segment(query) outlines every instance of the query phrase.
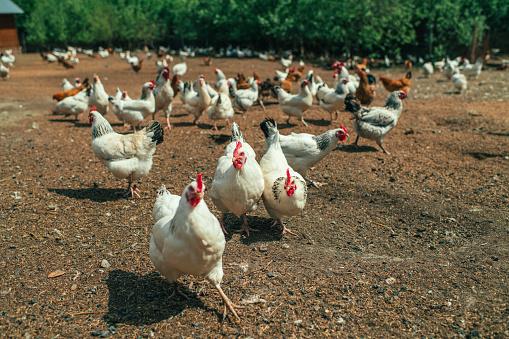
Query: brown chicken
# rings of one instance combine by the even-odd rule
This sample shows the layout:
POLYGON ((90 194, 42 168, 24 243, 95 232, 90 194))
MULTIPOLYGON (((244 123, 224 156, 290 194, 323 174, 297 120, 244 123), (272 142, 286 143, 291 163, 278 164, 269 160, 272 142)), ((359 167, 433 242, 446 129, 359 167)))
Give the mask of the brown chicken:
POLYGON ((289 72, 288 75, 285 80, 281 82, 280 86, 285 92, 290 93, 292 92, 293 84, 293 74, 294 74, 296 70, 294 66, 289 72))
POLYGON ((380 80, 387 91, 392 93, 392 92, 400 90, 406 91, 408 93, 412 82, 411 80, 412 74, 411 72, 407 72, 406 76, 404 78, 398 79, 392 79, 383 77, 379 77, 380 80))
POLYGON ((412 63, 408 58, 405 62, 404 67, 404 69, 408 71, 412 69, 412 63))
POLYGON ((360 101, 361 105, 368 106, 373 102, 375 95, 375 86, 370 84, 368 80, 368 75, 361 68, 358 72, 360 79, 359 85, 355 93, 355 97, 360 101))
POLYGON ((66 91, 54 94, 52 98, 58 101, 60 101, 69 96, 73 96, 77 94, 84 89, 87 89, 89 86, 88 82, 88 78, 85 78, 82 84, 76 87, 66 91))
POLYGON ((207 66, 210 66, 212 63, 212 56, 208 56, 210 57, 203 57, 204 64, 207 66))
POLYGON ((174 97, 179 93, 178 84, 179 80, 179 76, 178 74, 174 74, 171 81, 171 86, 174 92, 174 97))
POLYGON ((251 86, 251 84, 247 83, 243 74, 244 73, 238 73, 237 78, 237 89, 249 89, 251 86))
POLYGON ((58 63, 60 63, 67 69, 71 69, 75 68, 74 64, 69 60, 62 57, 58 57, 58 63))
POLYGON ((293 75, 293 79, 294 81, 298 81, 303 75, 303 71, 305 67, 306 66, 300 66, 295 72, 293 75))
POLYGON ((360 70, 365 70, 367 67, 368 60, 369 59, 365 58, 363 59, 363 63, 355 63, 355 68, 357 71, 360 70))
POLYGON ((137 73, 142 69, 142 67, 144 59, 140 59, 136 65, 131 64, 132 69, 137 73))

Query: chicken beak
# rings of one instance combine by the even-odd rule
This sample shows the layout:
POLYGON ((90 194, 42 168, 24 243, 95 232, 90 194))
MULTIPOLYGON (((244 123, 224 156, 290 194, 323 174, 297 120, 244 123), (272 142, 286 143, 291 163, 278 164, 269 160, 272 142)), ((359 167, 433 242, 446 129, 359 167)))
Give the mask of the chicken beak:
POLYGON ((196 194, 196 198, 201 200, 202 198, 203 200, 204 194, 203 192, 199 192, 197 193, 196 194))

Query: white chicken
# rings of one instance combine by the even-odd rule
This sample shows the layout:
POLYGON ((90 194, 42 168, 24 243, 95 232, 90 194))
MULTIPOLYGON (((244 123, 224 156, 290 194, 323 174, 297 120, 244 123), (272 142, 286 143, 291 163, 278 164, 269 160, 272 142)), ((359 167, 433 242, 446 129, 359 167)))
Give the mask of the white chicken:
POLYGON ((5 50, 3 54, 2 52, 0 55, 0 61, 5 64, 10 65, 8 66, 13 67, 13 63, 15 62, 15 57, 12 53, 12 51, 10 48, 9 50, 5 50))
POLYGON ((186 57, 183 57, 182 60, 184 60, 180 63, 174 65, 172 69, 172 73, 174 74, 178 74, 181 78, 187 71, 187 68, 186 57))
POLYGON ((162 60, 156 60, 155 63, 157 68, 157 72, 160 73, 162 72, 164 68, 168 67, 168 63, 166 58, 163 57, 162 60))
POLYGON ((67 80, 67 78, 64 78, 62 84, 62 90, 65 91, 69 90, 75 87, 74 86, 74 85, 67 80))
POLYGON ((229 125, 229 119, 233 118, 234 114, 234 110, 228 92, 228 82, 223 81, 216 95, 213 98, 212 96, 210 105, 207 109, 207 114, 209 118, 214 121, 213 130, 218 130, 216 123, 216 120, 220 119, 222 120, 226 120, 227 125, 229 125))
POLYGON ((403 108, 402 100, 406 99, 407 93, 401 90, 392 92, 386 100, 385 106, 381 107, 374 107, 368 108, 362 107, 357 98, 351 93, 347 94, 345 101, 345 109, 353 114, 355 119, 354 128, 357 135, 354 145, 356 146, 360 137, 373 140, 380 146, 384 153, 389 154, 382 145, 385 136, 396 126, 403 108))
POLYGON ((236 319, 241 320, 234 309, 237 308, 224 293, 220 285, 223 277, 222 258, 226 242, 218 220, 209 210, 203 198, 205 189, 202 179, 202 174, 199 174, 196 180, 186 187, 181 197, 169 193, 164 186, 160 189, 154 206, 153 213, 156 222, 153 227, 150 243, 149 254, 152 261, 157 270, 170 282, 174 283, 174 288, 171 297, 177 292, 187 297, 179 291, 177 281, 179 277, 187 274, 204 277, 216 288, 224 302, 225 306, 223 319, 226 315, 226 307, 233 314, 236 319))
POLYGON ((342 78, 339 82, 335 90, 330 90, 325 93, 322 92, 320 95, 321 98, 319 104, 321 108, 327 111, 330 115, 331 121, 333 121, 332 114, 334 111, 336 115, 336 121, 339 115, 338 110, 340 110, 343 106, 346 96, 349 92, 347 85, 349 81, 347 78, 342 78))
MULTIPOLYGON (((113 106, 112 110, 115 115, 120 121, 124 121, 121 114, 122 113, 117 106, 113 105, 113 106)), ((116 100, 121 100, 123 96, 123 93, 117 86, 116 91, 114 98, 116 100)))
POLYGON ((446 78, 450 80, 451 80, 452 76, 453 75, 455 70, 457 67, 452 64, 448 62, 447 61, 443 69, 443 73, 446 78))
POLYGON ((10 74, 10 69, 8 67, 4 66, 2 62, 0 62, 0 77, 6 80, 9 78, 10 74))
POLYGON ((280 82, 284 81, 287 77, 289 73, 289 68, 286 68, 284 72, 277 70, 275 70, 276 76, 274 80, 276 81, 280 81, 280 82))
POLYGON ((433 73, 434 69, 433 64, 432 62, 428 62, 423 64, 423 73, 426 78, 429 78, 433 73))
MULTIPOLYGON (((355 75, 351 75, 348 71, 344 64, 345 63, 334 62, 332 66, 332 69, 338 72, 338 77, 334 79, 338 81, 342 78, 347 78, 348 80, 348 84, 347 86, 349 93, 355 93, 358 87, 359 87, 360 79, 357 74, 355 75)), ((336 88, 336 81, 333 87, 334 88, 336 88)))
POLYGON ((91 130, 92 138, 92 149, 96 157, 99 158, 115 177, 121 179, 128 179, 128 186, 126 195, 139 196, 140 189, 133 182, 148 174, 152 166, 152 157, 155 152, 157 145, 163 142, 164 138, 164 131, 160 123, 156 121, 150 121, 145 128, 134 134, 121 134, 115 133, 107 120, 92 106, 89 116, 89 121, 92 126, 91 130))
POLYGON ((233 107, 237 108, 243 112, 244 118, 247 111, 254 103, 258 101, 259 91, 259 85, 260 81, 254 81, 248 89, 238 90, 235 85, 230 85, 229 88, 230 96, 232 97, 233 107))
POLYGON ((98 112, 102 114, 103 116, 107 114, 109 110, 108 95, 105 90, 103 85, 98 75, 96 73, 91 86, 91 90, 89 102, 89 106, 91 107, 95 106, 98 112))
POLYGON ((283 58, 282 56, 281 61, 282 66, 286 68, 291 66, 290 65, 292 64, 293 60, 293 56, 291 53, 288 58, 283 58))
POLYGON ((156 87, 153 92, 155 99, 155 105, 156 103, 155 111, 153 115, 153 119, 155 119, 155 113, 162 110, 166 119, 166 128, 171 129, 169 118, 172 111, 172 101, 174 97, 174 91, 171 85, 170 75, 170 71, 168 67, 165 67, 161 73, 157 78, 155 83, 156 87))
POLYGON ((257 208, 256 204, 260 199, 264 190, 264 178, 260 167, 256 159, 255 152, 245 140, 237 124, 233 123, 231 130, 231 134, 230 144, 226 147, 225 154, 219 159, 214 178, 212 183, 211 194, 212 201, 222 213, 220 223, 225 233, 224 224, 224 214, 230 212, 239 217, 243 216, 243 226, 236 232, 246 232, 249 237, 249 231, 258 231, 248 227, 246 213, 257 208))
POLYGON ((313 69, 309 70, 307 75, 306 78, 307 79, 309 83, 308 85, 311 93, 313 97, 314 98, 317 94, 319 84, 315 81, 314 71, 312 70, 313 69))
POLYGON ((107 98, 121 113, 123 120, 131 125, 136 132, 136 126, 139 126, 149 114, 153 114, 155 111, 155 99, 153 93, 155 86, 154 80, 149 82, 147 82, 143 85, 142 92, 140 99, 130 101, 122 100, 118 100, 112 97, 107 98))
POLYGON ((479 58, 474 64, 470 64, 470 62, 465 57, 463 64, 463 72, 468 78, 472 77, 476 79, 478 78, 478 77, 481 73, 483 66, 482 60, 479 58))
POLYGON ((303 113, 311 107, 313 102, 313 97, 308 86, 309 83, 308 80, 302 80, 301 85, 300 91, 298 94, 294 95, 287 93, 279 86, 273 87, 278 97, 278 101, 281 108, 284 114, 288 115, 287 124, 289 123, 291 116, 299 118, 306 127, 307 125, 303 117, 303 113))
POLYGON ((455 68, 454 70, 451 78, 453 85, 457 91, 460 95, 463 91, 467 89, 467 81, 466 76, 460 73, 458 68, 455 68))
POLYGON ((79 115, 85 112, 88 108, 89 99, 90 93, 90 87, 89 89, 83 90, 73 96, 66 97, 62 100, 57 103, 55 107, 50 111, 55 115, 65 115, 63 116, 75 115, 75 121, 77 121, 79 115))
POLYGON ((260 166, 263 174, 265 186, 262 198, 265 207, 268 213, 274 220, 273 226, 278 224, 283 226, 283 234, 288 233, 292 235, 297 235, 286 227, 281 220, 283 216, 291 216, 300 214, 305 207, 307 196, 307 186, 305 181, 300 174, 294 171, 288 164, 280 145, 279 132, 276 130, 267 150, 260 162, 260 166))
MULTIPOLYGON (((292 133, 289 135, 279 135, 280 145, 289 166, 301 175, 314 186, 318 188, 324 184, 310 180, 307 176, 307 171, 319 162, 333 150, 338 145, 339 141, 343 141, 349 136, 346 128, 341 125, 338 129, 334 129, 317 136, 306 133, 292 133)), ((273 119, 267 118, 259 125, 265 136, 265 149, 268 150, 271 142, 277 131, 277 125, 273 119)))
POLYGON ((203 113, 209 107, 211 100, 207 87, 205 83, 205 80, 202 76, 199 80, 198 92, 195 92, 191 86, 185 88, 185 102, 184 107, 187 111, 195 116, 194 122, 193 123, 197 125, 198 124, 198 120, 203 113))

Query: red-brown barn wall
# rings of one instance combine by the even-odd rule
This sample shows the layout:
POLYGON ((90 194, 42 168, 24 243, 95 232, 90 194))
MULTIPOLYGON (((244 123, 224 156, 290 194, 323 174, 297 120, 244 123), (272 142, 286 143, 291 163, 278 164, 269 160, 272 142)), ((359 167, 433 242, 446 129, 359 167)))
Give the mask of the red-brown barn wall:
POLYGON ((20 46, 16 27, 15 18, 13 14, 0 14, 0 50, 9 48, 13 48, 18 49, 20 46))

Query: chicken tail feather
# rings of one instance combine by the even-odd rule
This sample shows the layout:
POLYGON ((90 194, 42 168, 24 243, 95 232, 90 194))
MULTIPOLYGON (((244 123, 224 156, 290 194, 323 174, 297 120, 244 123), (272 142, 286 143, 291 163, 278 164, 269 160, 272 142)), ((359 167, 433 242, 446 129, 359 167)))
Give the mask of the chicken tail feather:
POLYGON ((154 132, 151 140, 152 142, 156 142, 156 146, 164 141, 164 130, 161 124, 157 121, 151 120, 148 124, 146 128, 146 133, 154 132))
POLYGON ((265 136, 265 138, 267 138, 274 135, 278 130, 277 129, 277 125, 274 119, 272 118, 267 118, 261 123, 260 124, 260 128, 264 134, 265 136))
POLYGON ((231 135, 230 142, 236 142, 240 141, 241 142, 245 142, 245 140, 242 134, 238 125, 234 122, 232 125, 231 130, 231 135))

